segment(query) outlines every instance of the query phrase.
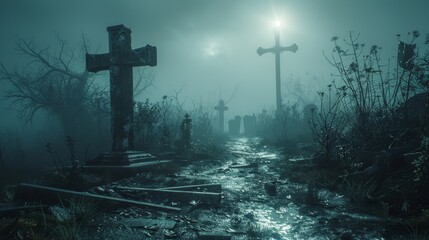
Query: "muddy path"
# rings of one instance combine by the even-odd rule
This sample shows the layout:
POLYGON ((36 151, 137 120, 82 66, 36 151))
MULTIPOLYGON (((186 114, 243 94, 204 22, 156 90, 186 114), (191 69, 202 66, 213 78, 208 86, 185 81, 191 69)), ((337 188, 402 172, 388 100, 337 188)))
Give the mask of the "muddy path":
POLYGON ((227 155, 216 159, 197 161, 182 167, 175 172, 164 175, 144 174, 112 184, 145 187, 162 187, 176 185, 211 183, 217 183, 222 184, 222 203, 218 206, 205 205, 194 201, 186 203, 177 203, 173 196, 169 199, 165 199, 162 204, 182 207, 182 213, 172 214, 147 211, 136 208, 123 208, 111 213, 104 213, 92 221, 92 230, 87 232, 88 239, 198 239, 199 235, 209 234, 230 235, 232 239, 409 239, 409 237, 391 236, 389 226, 383 219, 373 216, 360 213, 353 208, 343 196, 323 189, 318 192, 321 201, 316 204, 307 204, 304 200, 307 193, 307 185, 290 182, 287 177, 281 177, 279 173, 279 167, 284 160, 279 149, 261 145, 259 138, 237 138, 226 142, 227 155), (176 222, 175 227, 169 230, 155 228, 126 226, 123 220, 141 217, 176 222))

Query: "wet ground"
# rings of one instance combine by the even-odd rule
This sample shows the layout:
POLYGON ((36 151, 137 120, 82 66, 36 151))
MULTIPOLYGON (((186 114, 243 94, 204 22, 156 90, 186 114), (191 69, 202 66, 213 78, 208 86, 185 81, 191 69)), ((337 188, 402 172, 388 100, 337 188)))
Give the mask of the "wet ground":
POLYGON ((182 213, 169 214, 153 211, 147 211, 136 208, 125 208, 119 209, 112 213, 104 213, 90 222, 91 230, 87 233, 90 239, 197 239, 200 234, 208 234, 231 235, 233 239, 411 239, 407 237, 392 237, 388 225, 382 219, 354 211, 343 196, 324 190, 318 191, 319 202, 315 204, 307 204, 305 200, 307 192, 307 185, 292 183, 286 178, 280 178, 278 166, 285 166, 278 163, 284 160, 278 149, 262 146, 259 138, 239 138, 228 141, 226 145, 228 154, 221 158, 194 162, 181 168, 177 172, 164 175, 141 174, 131 179, 125 180, 112 185, 151 187, 160 187, 176 185, 211 183, 217 183, 222 184, 222 203, 218 206, 209 205, 195 201, 180 203, 174 200, 174 196, 169 199, 165 199, 162 204, 182 207, 182 213), (176 222, 175 227, 167 230, 153 226, 130 226, 124 223, 125 219, 146 218, 176 222))

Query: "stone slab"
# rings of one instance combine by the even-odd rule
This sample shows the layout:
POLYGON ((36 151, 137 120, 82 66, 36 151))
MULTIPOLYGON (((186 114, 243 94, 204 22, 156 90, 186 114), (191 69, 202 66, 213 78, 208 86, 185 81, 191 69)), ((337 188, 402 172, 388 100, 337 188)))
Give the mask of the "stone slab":
POLYGON ((89 165, 83 166, 83 171, 86 173, 93 174, 103 178, 103 182, 106 183, 124 178, 133 176, 139 173, 153 171, 155 167, 162 165, 166 165, 175 161, 176 160, 154 160, 150 161, 128 164, 130 165, 89 165))
POLYGON ((126 151, 124 152, 109 152, 103 153, 98 156, 94 159, 86 162, 86 166, 124 166, 129 165, 135 163, 148 162, 152 161, 156 159, 157 158, 148 153, 140 151, 126 151))

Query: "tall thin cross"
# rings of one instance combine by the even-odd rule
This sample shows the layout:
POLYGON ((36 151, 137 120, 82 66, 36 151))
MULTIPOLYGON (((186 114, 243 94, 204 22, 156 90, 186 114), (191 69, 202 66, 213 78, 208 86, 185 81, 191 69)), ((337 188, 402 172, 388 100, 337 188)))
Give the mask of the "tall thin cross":
POLYGON ((224 101, 220 99, 218 107, 216 105, 214 109, 218 111, 219 115, 219 129, 220 133, 224 134, 224 111, 228 110, 228 107, 226 107, 224 101))
POLYGON ((107 28, 109 36, 109 53, 101 54, 86 54, 86 69, 90 72, 96 72, 104 70, 110 70, 111 128, 113 141, 112 144, 112 152, 124 152, 128 150, 132 150, 134 146, 133 129, 133 110, 134 106, 133 93, 133 79, 132 68, 138 66, 157 66, 157 54, 156 47, 148 45, 144 47, 132 50, 131 45, 131 30, 123 25, 115 25, 107 28))
POLYGON ((282 104, 281 95, 281 91, 280 70, 280 53, 284 51, 290 51, 295 53, 298 49, 298 45, 294 44, 288 47, 284 47, 280 46, 279 34, 278 30, 275 34, 275 46, 270 48, 265 49, 261 47, 260 46, 257 50, 258 55, 260 56, 268 52, 273 52, 275 55, 275 60, 276 82, 276 103, 277 113, 279 113, 281 109, 281 102, 282 104))

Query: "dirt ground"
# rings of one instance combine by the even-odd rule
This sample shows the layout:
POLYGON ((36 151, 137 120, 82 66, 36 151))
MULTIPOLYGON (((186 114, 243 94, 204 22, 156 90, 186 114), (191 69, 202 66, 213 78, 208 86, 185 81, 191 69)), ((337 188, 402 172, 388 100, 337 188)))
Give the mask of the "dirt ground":
POLYGON ((217 159, 195 161, 173 169, 158 169, 157 173, 144 173, 106 185, 92 188, 90 192, 116 197, 121 197, 181 208, 180 212, 169 213, 127 206, 117 207, 113 210, 102 209, 91 203, 77 201, 69 206, 68 212, 81 212, 79 217, 68 219, 70 214, 66 214, 66 220, 61 220, 62 206, 56 212, 51 209, 32 212, 36 216, 22 215, 18 218, 8 217, 1 218, 4 232, 13 220, 17 221, 7 236, 11 239, 144 239, 230 239, 314 239, 410 239, 409 235, 392 234, 392 227, 381 218, 361 213, 351 206, 343 196, 324 189, 318 190, 315 203, 310 204, 304 200, 308 197, 308 185, 291 182, 288 177, 280 174, 285 159, 280 150, 262 145, 260 138, 237 138, 226 142, 226 153, 217 159), (157 188, 209 183, 223 185, 220 205, 196 200, 178 201, 173 194, 165 198, 159 198, 136 191, 126 191, 118 190, 117 186, 132 187, 157 188), (39 235, 38 231, 46 233, 39 235))

